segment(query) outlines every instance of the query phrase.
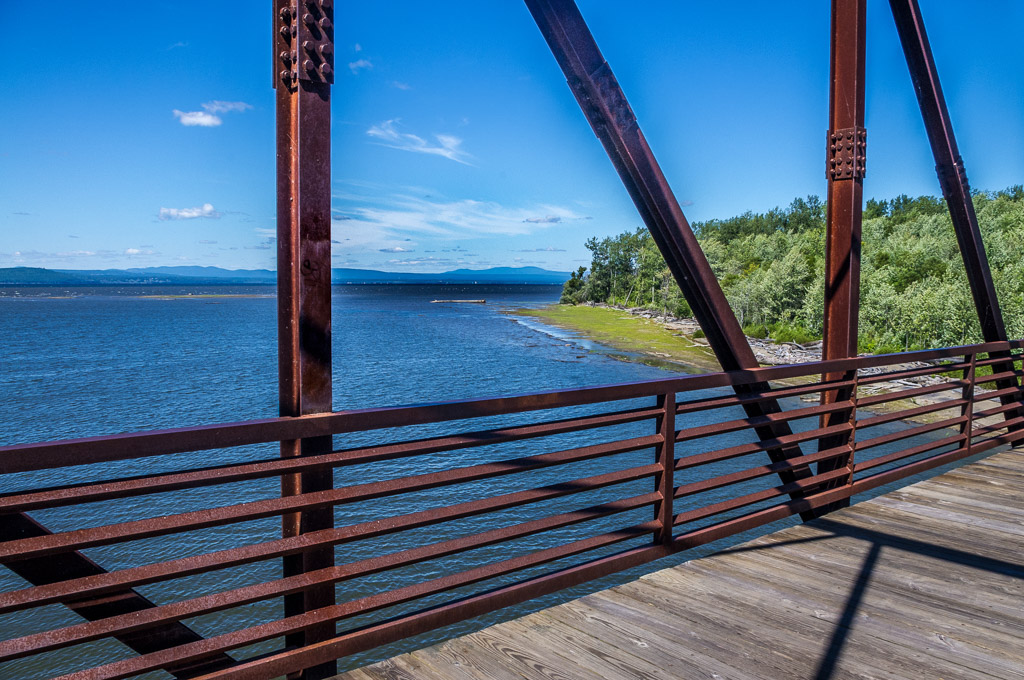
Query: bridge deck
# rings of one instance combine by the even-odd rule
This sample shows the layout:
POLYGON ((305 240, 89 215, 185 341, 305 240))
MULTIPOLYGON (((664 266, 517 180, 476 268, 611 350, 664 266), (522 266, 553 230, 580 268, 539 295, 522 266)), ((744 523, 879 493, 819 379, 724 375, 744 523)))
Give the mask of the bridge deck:
POLYGON ((638 580, 469 635, 339 676, 339 680, 437 680, 707 678, 762 680, 768 678, 1024 678, 1024 451, 1009 451, 840 511, 810 523, 788 528, 720 553, 647 575, 638 580))

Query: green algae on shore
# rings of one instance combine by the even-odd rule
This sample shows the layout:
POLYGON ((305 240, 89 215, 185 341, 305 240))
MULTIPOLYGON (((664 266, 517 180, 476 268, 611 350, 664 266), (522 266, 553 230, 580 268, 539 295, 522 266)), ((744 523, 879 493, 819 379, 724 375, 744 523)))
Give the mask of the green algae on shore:
POLYGON ((669 329, 657 322, 630 314, 626 311, 611 308, 554 304, 546 307, 513 310, 511 314, 534 318, 544 323, 576 332, 589 340, 621 351, 645 355, 657 361, 683 365, 697 372, 712 372, 722 370, 709 348, 694 341, 689 335, 669 329))

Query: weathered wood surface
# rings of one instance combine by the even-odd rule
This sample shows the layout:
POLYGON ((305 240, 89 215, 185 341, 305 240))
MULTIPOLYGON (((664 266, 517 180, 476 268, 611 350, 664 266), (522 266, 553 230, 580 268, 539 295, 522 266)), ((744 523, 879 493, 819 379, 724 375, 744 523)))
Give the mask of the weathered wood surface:
POLYGON ((1024 451, 1009 451, 793 528, 788 528, 720 553, 647 575, 638 580, 469 635, 338 676, 340 680, 630 680, 684 678, 729 680, 876 678, 1024 678, 1024 451))

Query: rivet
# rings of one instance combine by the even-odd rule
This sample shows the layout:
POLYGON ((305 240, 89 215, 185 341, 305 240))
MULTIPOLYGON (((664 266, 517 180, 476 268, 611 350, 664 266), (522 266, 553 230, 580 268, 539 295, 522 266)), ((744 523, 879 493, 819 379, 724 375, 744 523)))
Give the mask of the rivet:
POLYGON ((309 71, 313 70, 315 66, 312 60, 307 59, 303 63, 303 67, 308 71, 309 71))

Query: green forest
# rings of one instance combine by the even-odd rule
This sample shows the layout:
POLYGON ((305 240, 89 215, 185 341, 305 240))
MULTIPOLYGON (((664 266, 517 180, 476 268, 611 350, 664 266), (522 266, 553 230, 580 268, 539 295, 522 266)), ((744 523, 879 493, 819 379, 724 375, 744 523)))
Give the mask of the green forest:
MULTIPOLYGON (((864 208, 859 334, 861 351, 879 353, 981 342, 980 329, 954 232, 944 200, 930 196, 910 197, 903 195, 891 200, 869 200, 864 208)), ((806 342, 821 337, 824 281, 825 204, 815 195, 763 213, 748 212, 733 218, 694 223, 693 230, 747 335, 783 341, 806 342)), ((561 302, 575 305, 587 301, 656 309, 680 317, 692 314, 648 231, 643 227, 611 237, 586 241, 592 257, 590 268, 582 267, 564 285, 561 302)), ((1024 338, 1024 188, 1017 186, 999 192, 974 192, 973 198, 1009 337, 1024 338)))

